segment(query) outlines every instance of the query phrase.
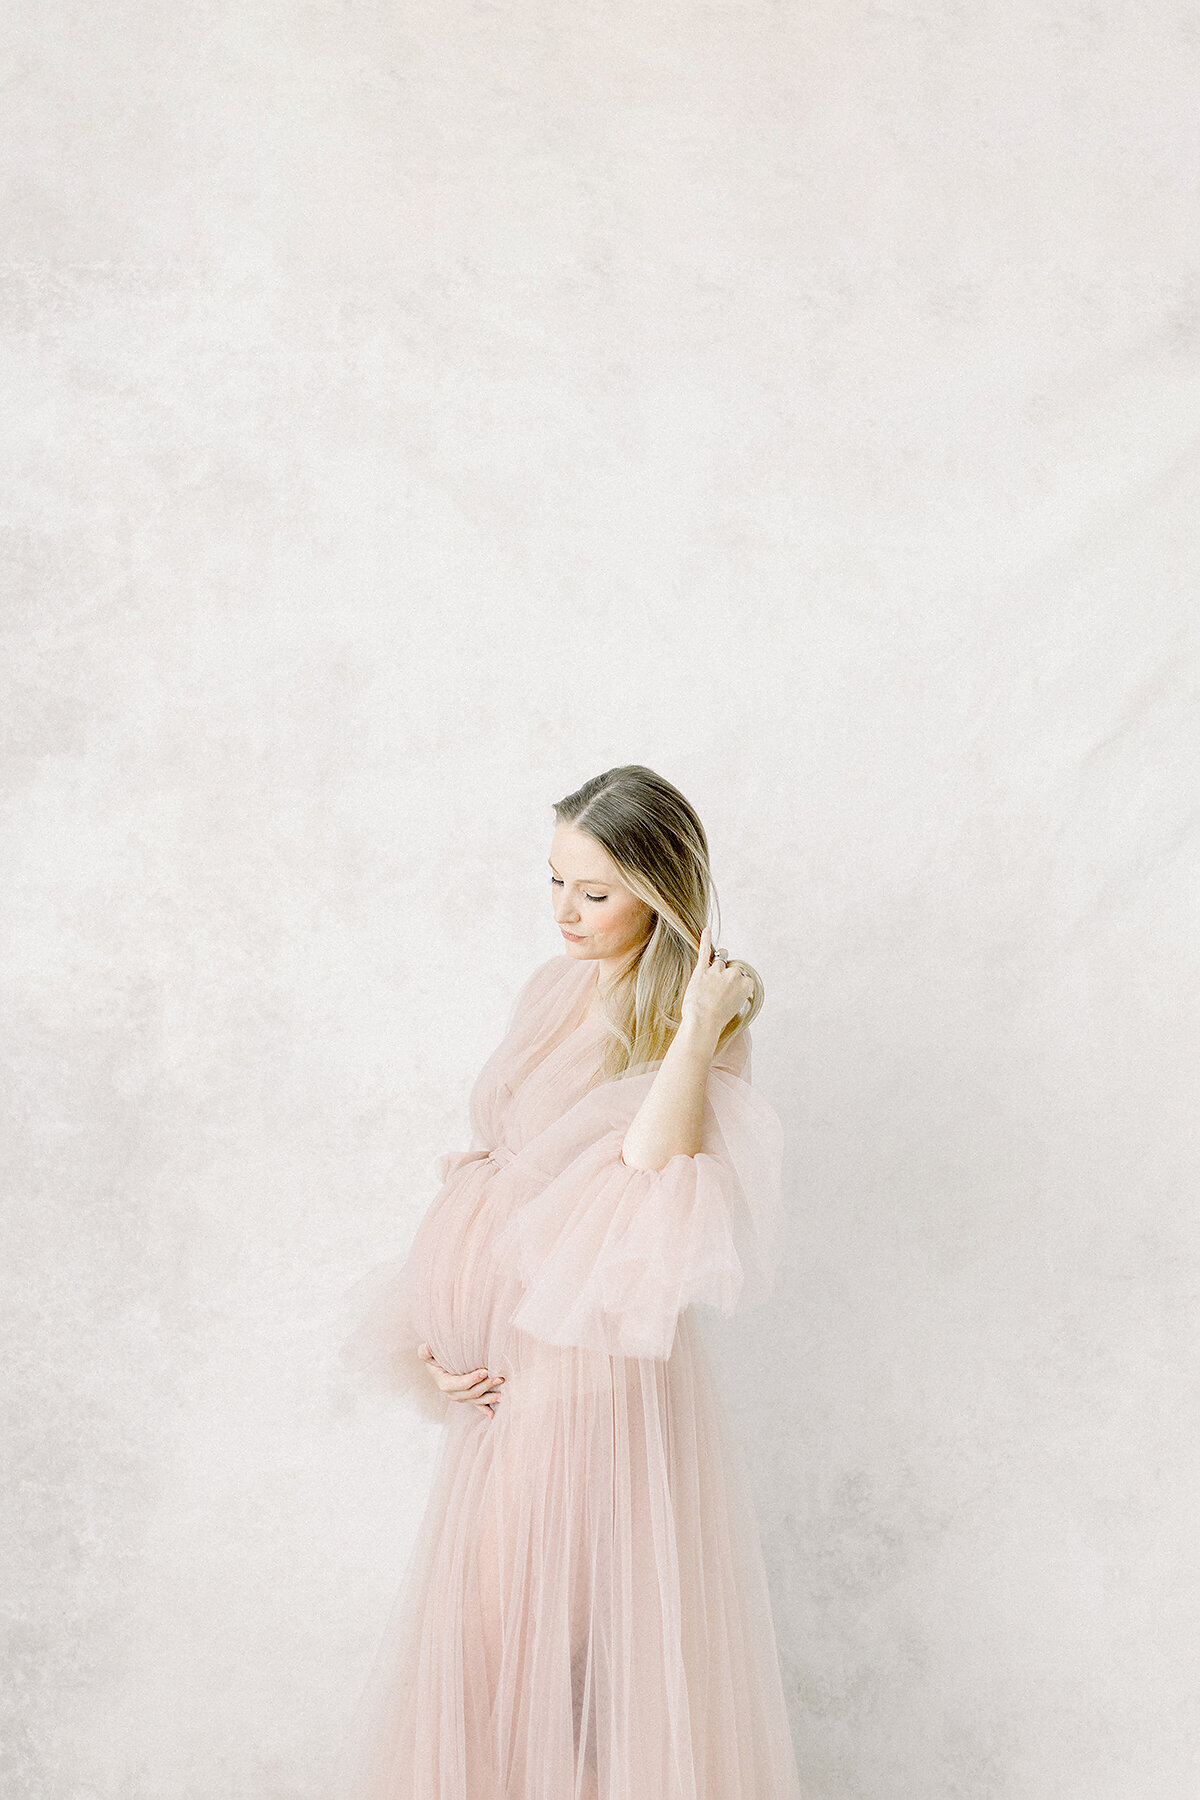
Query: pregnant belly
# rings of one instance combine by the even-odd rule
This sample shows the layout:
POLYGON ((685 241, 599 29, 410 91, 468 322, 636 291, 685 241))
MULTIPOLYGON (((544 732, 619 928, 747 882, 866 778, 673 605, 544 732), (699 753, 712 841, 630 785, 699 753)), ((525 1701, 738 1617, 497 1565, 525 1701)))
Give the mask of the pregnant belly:
POLYGON ((513 1152, 502 1145, 490 1151, 459 1153, 453 1160, 447 1157, 448 1177, 421 1224, 412 1247, 414 1293, 417 1301, 418 1325, 438 1361, 458 1374, 479 1366, 491 1366, 499 1348, 498 1324, 512 1312, 516 1295, 505 1296, 507 1286, 491 1249, 500 1218, 491 1190, 494 1177, 513 1152))

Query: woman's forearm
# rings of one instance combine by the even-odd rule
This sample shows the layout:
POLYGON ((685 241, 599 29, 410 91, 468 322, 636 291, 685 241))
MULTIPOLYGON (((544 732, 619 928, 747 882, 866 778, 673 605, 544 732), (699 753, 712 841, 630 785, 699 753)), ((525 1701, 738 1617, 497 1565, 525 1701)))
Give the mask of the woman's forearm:
POLYGON ((666 1052, 648 1092, 628 1128, 623 1143, 622 1160, 631 1167, 658 1170, 677 1154, 693 1155, 699 1152, 707 1078, 719 1037, 688 1017, 683 1020, 666 1052))

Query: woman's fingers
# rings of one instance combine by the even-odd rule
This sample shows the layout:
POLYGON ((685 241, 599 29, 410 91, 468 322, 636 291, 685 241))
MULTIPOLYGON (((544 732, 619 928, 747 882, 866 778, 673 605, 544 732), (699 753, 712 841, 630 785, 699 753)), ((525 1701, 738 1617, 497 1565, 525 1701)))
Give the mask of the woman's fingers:
POLYGON ((723 946, 713 949, 711 927, 706 924, 701 933, 697 959, 699 969, 719 982, 731 975, 739 974, 736 962, 730 962, 727 949, 723 946))
POLYGON ((493 1377, 485 1371, 484 1375, 478 1381, 472 1381, 462 1390, 465 1395, 473 1399, 480 1397, 496 1389, 503 1380, 502 1376, 493 1377))
POLYGON ((460 1376, 449 1376, 443 1387, 453 1398, 473 1401, 481 1398, 494 1390, 498 1391, 500 1385, 504 1380, 503 1376, 493 1376, 486 1369, 481 1373, 477 1371, 460 1376))
POLYGON ((427 1365, 439 1388, 450 1399, 485 1406, 492 1412, 500 1395, 501 1385, 505 1379, 503 1375, 492 1375, 485 1367, 459 1374, 452 1373, 437 1362, 428 1343, 424 1342, 417 1346, 417 1354, 427 1365))
POLYGON ((699 1018, 719 1032, 743 1009, 754 993, 754 981, 739 961, 730 958, 724 946, 714 952, 712 946, 712 928, 707 924, 701 931, 696 964, 685 991, 682 1008, 684 1014, 699 1018))

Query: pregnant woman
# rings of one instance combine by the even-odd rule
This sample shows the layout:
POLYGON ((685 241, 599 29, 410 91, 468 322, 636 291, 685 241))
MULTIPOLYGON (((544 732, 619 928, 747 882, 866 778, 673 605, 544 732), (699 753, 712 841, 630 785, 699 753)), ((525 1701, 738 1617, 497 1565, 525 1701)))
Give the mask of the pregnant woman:
POLYGON ((762 1298, 771 1286, 780 1204, 781 1123, 751 1085, 748 1023, 762 1004, 761 982, 747 966, 710 949, 711 885, 706 834, 690 803, 655 772, 635 764, 607 771, 556 804, 548 877, 564 948, 529 975, 470 1097, 473 1148, 440 1159, 441 1185, 401 1266, 378 1280, 348 1350, 445 1426, 429 1499, 390 1628, 342 1759, 336 1791, 348 1800, 799 1800, 762 1555, 746 1477, 691 1307, 703 1301, 725 1313, 762 1298))

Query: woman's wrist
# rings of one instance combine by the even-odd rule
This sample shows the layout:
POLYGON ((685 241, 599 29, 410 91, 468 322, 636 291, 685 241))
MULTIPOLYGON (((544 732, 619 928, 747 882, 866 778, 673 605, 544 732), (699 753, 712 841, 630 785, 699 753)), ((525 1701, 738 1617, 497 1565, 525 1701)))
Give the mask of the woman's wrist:
POLYGON ((721 1030, 692 1013, 685 1013, 671 1043, 680 1043, 691 1054, 705 1057, 710 1063, 716 1053, 721 1030))

